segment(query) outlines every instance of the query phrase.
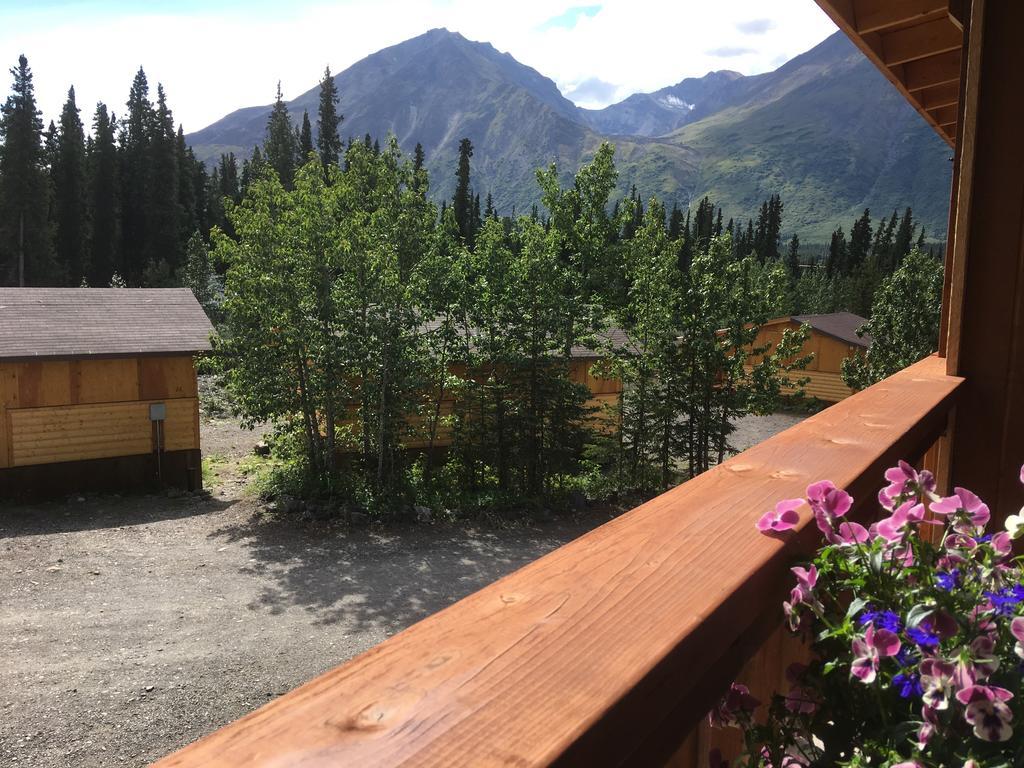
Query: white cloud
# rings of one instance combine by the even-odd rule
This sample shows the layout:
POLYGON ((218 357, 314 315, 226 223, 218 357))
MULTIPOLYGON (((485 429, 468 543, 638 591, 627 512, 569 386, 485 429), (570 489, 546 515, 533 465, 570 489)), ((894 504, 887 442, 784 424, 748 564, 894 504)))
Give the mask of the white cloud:
POLYGON ((772 70, 777 62, 805 51, 835 30, 832 24, 811 0, 790 0, 772 5, 772 25, 752 39, 736 32, 746 22, 761 30, 765 6, 762 0, 718 0, 714 3, 661 0, 605 0, 594 14, 577 14, 574 27, 542 26, 551 19, 580 6, 579 0, 502 0, 353 0, 331 3, 316 1, 225 7, 212 2, 190 11, 152 13, 141 4, 87 4, 73 3, 56 10, 35 11, 27 4, 17 11, 4 10, 5 23, 0 31, 0 66, 13 66, 19 53, 28 54, 45 119, 56 118, 69 85, 74 84, 86 124, 98 99, 121 114, 134 71, 143 64, 152 85, 163 82, 176 117, 189 131, 198 129, 237 108, 271 102, 278 78, 288 99, 314 86, 326 64, 337 72, 378 49, 443 25, 471 39, 490 42, 555 80, 565 94, 590 80, 611 84, 586 106, 602 106, 637 91, 650 91, 714 69, 729 68, 749 74, 772 70), (713 52, 735 49, 726 62, 713 52))

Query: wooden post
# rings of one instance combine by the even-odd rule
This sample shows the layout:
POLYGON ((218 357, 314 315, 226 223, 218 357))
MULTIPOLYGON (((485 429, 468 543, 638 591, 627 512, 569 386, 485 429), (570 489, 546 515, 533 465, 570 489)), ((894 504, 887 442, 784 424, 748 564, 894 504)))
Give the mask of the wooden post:
POLYGON ((949 373, 968 379, 958 409, 952 444, 952 483, 976 491, 992 506, 998 517, 1017 512, 1024 500, 1017 474, 1024 459, 1024 142, 1020 141, 1024 125, 1024 49, 1018 36, 1024 27, 1024 2, 973 0, 968 27, 967 74, 960 99, 963 106, 957 210, 953 246, 946 346, 949 373))

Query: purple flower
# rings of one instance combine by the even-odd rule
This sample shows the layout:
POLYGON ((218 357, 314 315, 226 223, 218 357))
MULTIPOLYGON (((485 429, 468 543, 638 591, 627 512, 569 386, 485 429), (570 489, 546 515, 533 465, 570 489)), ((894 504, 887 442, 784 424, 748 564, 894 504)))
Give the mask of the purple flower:
POLYGON ((1013 714, 1005 702, 1012 698, 1012 693, 1005 689, 993 686, 980 686, 976 685, 962 689, 957 695, 958 701, 965 705, 965 720, 973 726, 974 734, 980 739, 991 742, 1004 742, 1012 737, 1012 726, 1013 714))
POLYGON ((935 658, 925 658, 920 665, 920 682, 923 690, 922 695, 925 706, 925 714, 948 708, 949 695, 954 685, 956 668, 953 663, 935 658))
POLYGON ((898 653, 901 646, 901 642, 896 634, 886 629, 875 629, 873 625, 869 625, 863 638, 858 637, 853 639, 851 646, 852 653, 854 657, 851 666, 851 676, 857 677, 862 683, 869 684, 875 680, 879 666, 881 658, 890 657, 898 653))

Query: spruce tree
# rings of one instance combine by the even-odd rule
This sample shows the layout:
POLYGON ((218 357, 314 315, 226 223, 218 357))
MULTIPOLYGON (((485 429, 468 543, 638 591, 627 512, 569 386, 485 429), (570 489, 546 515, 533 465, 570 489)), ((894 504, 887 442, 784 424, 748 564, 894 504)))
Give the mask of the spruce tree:
POLYGON ((320 85, 319 104, 318 108, 316 148, 325 172, 325 179, 329 168, 338 165, 339 159, 343 145, 339 135, 339 128, 344 117, 337 112, 339 97, 334 79, 328 66, 320 85))
POLYGON ((800 257, 799 255, 800 243, 798 235, 794 233, 790 241, 787 252, 785 262, 786 269, 793 281, 797 280, 800 276, 800 257))
MULTIPOLYGON (((678 240, 682 235, 683 219, 683 215, 677 203, 674 203, 668 220, 668 237, 672 240, 678 240)), ((730 219, 730 228, 732 223, 730 219)))
POLYGON ((457 182, 454 196, 452 202, 452 207, 462 240, 467 246, 472 247, 473 241, 473 196, 470 181, 471 174, 470 161, 473 154, 473 147, 471 141, 467 138, 463 138, 460 142, 458 167, 456 176, 457 182))
POLYGON ((426 196, 428 185, 429 184, 427 172, 425 168, 425 158, 424 151, 421 144, 417 142, 414 152, 413 169, 413 177, 412 181, 413 189, 423 196, 426 196))
POLYGON ((54 218, 57 262, 70 284, 77 285, 87 274, 87 247, 88 241, 86 199, 86 152, 84 131, 75 99, 74 87, 70 87, 61 115, 51 175, 54 198, 54 218))
POLYGON ((848 246, 848 260, 851 271, 857 269, 868 258, 872 240, 872 231, 869 208, 865 208, 862 215, 851 228, 848 246))
POLYGON ((847 244, 845 234, 840 226, 832 233, 826 263, 826 273, 828 277, 843 277, 847 275, 849 271, 848 266, 848 255, 847 244))
POLYGON ((299 144, 300 162, 304 164, 308 159, 309 154, 313 151, 313 146, 311 126, 309 118, 308 110, 304 110, 301 128, 299 134, 299 144))
POLYGON ((893 245, 893 267, 898 266, 910 251, 912 246, 915 226, 911 208, 907 207, 903 215, 900 220, 896 233, 893 245))
POLYGON ((763 264, 767 258, 767 241, 769 236, 768 231, 770 226, 769 217, 770 219, 769 205, 768 201, 763 201, 755 223, 753 249, 757 256, 759 261, 763 264))
POLYGON ((147 230, 147 267, 156 268, 161 273, 173 274, 182 260, 183 249, 181 225, 182 211, 180 203, 178 145, 172 113, 167 105, 166 94, 161 84, 157 86, 157 105, 152 124, 150 143, 153 175, 149 191, 149 208, 150 218, 147 230))
POLYGON ((221 154, 218 166, 218 179, 219 183, 218 196, 227 197, 236 203, 241 201, 241 191, 239 185, 238 167, 235 155, 231 153, 221 154))
POLYGON ((277 87, 276 99, 267 124, 264 150, 266 161, 275 171, 286 191, 292 189, 297 162, 298 144, 295 133, 292 127, 287 106, 283 100, 280 82, 277 87))
POLYGON ((188 241, 192 234, 200 229, 201 221, 201 208, 204 204, 205 194, 201 198, 198 192, 201 188, 205 193, 205 185, 198 185, 196 177, 202 164, 197 161, 191 147, 186 145, 182 127, 179 125, 176 137, 176 154, 178 178, 178 198, 180 215, 178 241, 180 253, 176 254, 176 263, 180 264, 184 258, 184 244, 188 241))
POLYGON ((10 70, 14 80, 11 93, 0 110, 0 238, 0 283, 18 285, 54 285, 60 279, 52 254, 51 228, 48 219, 50 192, 44 165, 41 114, 36 105, 32 75, 26 57, 21 55, 17 67, 10 70))
POLYGON ((898 217, 897 211, 895 209, 887 223, 884 219, 879 222, 872 245, 872 256, 884 275, 890 274, 895 267, 895 261, 893 243, 898 217))
POLYGON ((93 120, 93 134, 88 155, 88 191, 87 206, 91 232, 88 253, 88 281, 90 285, 99 286, 107 285, 118 261, 117 253, 120 247, 120 213, 118 155, 115 143, 116 122, 113 116, 108 114, 106 105, 99 102, 93 120))
POLYGON ((145 264, 152 258, 151 247, 153 239, 150 235, 150 225, 152 217, 151 198, 152 187, 155 181, 151 148, 156 117, 149 95, 148 83, 144 70, 140 68, 134 78, 127 103, 128 113, 120 123, 121 193, 121 246, 118 252, 119 261, 115 265, 115 270, 130 286, 139 284, 145 264))

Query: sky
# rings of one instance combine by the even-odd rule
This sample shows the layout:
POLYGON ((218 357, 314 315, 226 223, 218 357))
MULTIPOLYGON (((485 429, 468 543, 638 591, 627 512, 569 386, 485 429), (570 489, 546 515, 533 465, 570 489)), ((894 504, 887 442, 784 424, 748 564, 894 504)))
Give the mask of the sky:
POLYGON ((279 79, 287 100, 315 86, 327 65, 336 73, 377 50, 442 26, 473 40, 488 42, 554 80, 564 95, 582 107, 599 108, 639 91, 651 91, 713 70, 728 69, 750 75, 772 70, 826 38, 836 28, 812 0, 603 0, 599 2, 543 0, 141 0, 0 0, 0 64, 9 69, 24 52, 34 73, 37 97, 46 121, 56 118, 72 84, 87 126, 98 100, 120 114, 134 73, 143 65, 155 95, 155 83, 162 82, 177 120, 191 133, 240 107, 271 103, 279 79))

